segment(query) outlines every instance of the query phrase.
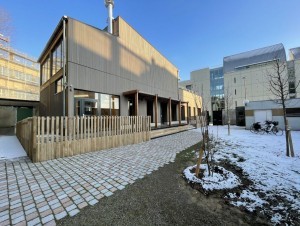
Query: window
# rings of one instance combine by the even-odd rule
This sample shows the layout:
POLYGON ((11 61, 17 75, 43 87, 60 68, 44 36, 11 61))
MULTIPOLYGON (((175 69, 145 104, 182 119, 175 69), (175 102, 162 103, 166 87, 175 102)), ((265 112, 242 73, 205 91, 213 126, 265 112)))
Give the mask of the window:
POLYGON ((186 85, 186 89, 191 90, 192 90, 192 85, 186 85))
POLYGON ((62 39, 60 39, 60 40, 56 46, 52 53, 52 76, 56 74, 63 66, 63 52, 62 43, 62 39))
POLYGON ((236 78, 234 78, 234 83, 236 83, 236 78))
POLYGON ((236 94, 236 88, 235 90, 235 96, 236 94))
POLYGON ((92 92, 80 90, 74 90, 74 96, 76 105, 74 109, 76 115, 91 115, 112 116, 119 116, 120 114, 120 97, 114 95, 104 94, 92 92), (90 109, 91 106, 93 109, 91 112, 90 109))
POLYGON ((295 86, 295 82, 294 81, 290 81, 289 84, 289 93, 291 94, 295 94, 296 93, 295 86))
POLYGON ((63 91, 63 79, 61 78, 55 82, 55 93, 59 93, 63 91))
POLYGON ((217 85, 216 88, 216 90, 222 90, 223 89, 223 85, 217 85))
POLYGON ((300 108, 287 108, 286 111, 286 116, 289 117, 300 117, 300 108))
POLYGON ((235 101, 235 107, 237 107, 237 101, 235 101))
POLYGON ((49 55, 42 65, 41 72, 42 74, 41 79, 42 79, 41 83, 43 84, 49 80, 50 78, 50 58, 49 55))

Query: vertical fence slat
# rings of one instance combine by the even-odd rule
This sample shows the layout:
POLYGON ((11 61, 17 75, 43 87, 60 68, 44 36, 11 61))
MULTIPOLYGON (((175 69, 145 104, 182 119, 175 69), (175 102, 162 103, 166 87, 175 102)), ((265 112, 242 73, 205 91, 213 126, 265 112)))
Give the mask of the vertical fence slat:
POLYGON ((150 125, 151 121, 151 117, 147 116, 89 116, 77 117, 34 117, 18 122, 16 126, 17 130, 16 134, 29 156, 34 162, 78 154, 113 147, 145 141, 150 139, 150 133, 151 129, 150 125))
POLYGON ((65 126, 64 131, 65 131, 64 138, 64 149, 63 147, 64 151, 64 156, 68 156, 68 137, 67 139, 68 135, 68 122, 67 117, 64 117, 64 128, 65 126))
POLYGON ((60 148, 59 148, 60 150, 60 157, 64 157, 64 151, 63 147, 64 141, 64 117, 61 116, 60 119, 60 146, 59 144, 60 148))
POLYGON ((60 154, 60 147, 59 143, 60 145, 59 134, 60 136, 59 131, 60 126, 59 121, 59 117, 57 116, 55 120, 56 124, 55 140, 55 158, 59 158, 60 157, 59 152, 60 154))
POLYGON ((55 117, 51 117, 51 147, 50 145, 51 150, 49 150, 51 157, 50 159, 54 159, 55 158, 54 149, 55 151, 54 144, 54 131, 55 121, 55 117))
POLYGON ((39 158, 40 156, 40 160, 38 161, 42 161, 44 157, 43 157, 44 155, 45 150, 46 152, 45 148, 45 144, 44 146, 45 140, 45 136, 44 138, 45 130, 45 118, 43 117, 41 117, 41 150, 39 158))

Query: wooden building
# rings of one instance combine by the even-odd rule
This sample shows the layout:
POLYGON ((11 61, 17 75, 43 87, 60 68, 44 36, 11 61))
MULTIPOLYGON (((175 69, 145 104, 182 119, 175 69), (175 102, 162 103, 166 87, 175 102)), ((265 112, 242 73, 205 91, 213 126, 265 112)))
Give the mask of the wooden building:
POLYGON ((68 17, 63 17, 59 23, 38 60, 41 65, 40 115, 45 116, 107 115, 116 116, 150 115, 152 126, 170 125, 176 122, 180 124, 180 106, 178 86, 178 69, 127 23, 120 16, 113 20, 113 34, 68 17))

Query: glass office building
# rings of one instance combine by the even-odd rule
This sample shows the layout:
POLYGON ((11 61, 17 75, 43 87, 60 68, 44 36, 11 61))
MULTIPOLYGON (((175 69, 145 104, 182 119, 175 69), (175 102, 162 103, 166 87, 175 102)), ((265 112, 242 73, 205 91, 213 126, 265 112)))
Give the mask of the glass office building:
POLYGON ((219 68, 210 69, 210 91, 211 97, 212 111, 218 111, 224 109, 224 80, 223 67, 219 67, 219 68))

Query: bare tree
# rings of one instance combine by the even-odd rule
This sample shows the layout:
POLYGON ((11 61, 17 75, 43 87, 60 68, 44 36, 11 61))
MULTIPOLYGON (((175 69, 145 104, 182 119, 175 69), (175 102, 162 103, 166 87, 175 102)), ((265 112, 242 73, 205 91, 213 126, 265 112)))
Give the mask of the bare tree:
POLYGON ((282 106, 283 112, 285 130, 286 146, 286 155, 289 156, 293 156, 295 154, 290 152, 289 137, 289 131, 287 118, 286 113, 286 108, 287 100, 289 97, 289 88, 290 82, 294 82, 295 91, 299 85, 300 80, 297 83, 288 75, 286 62, 282 61, 276 57, 273 62, 273 70, 270 74, 269 72, 268 75, 269 91, 275 96, 275 100, 274 101, 280 105, 282 106))
POLYGON ((8 38, 6 37, 10 37, 12 33, 12 29, 11 18, 9 14, 5 9, 0 7, 0 40, 8 42, 8 38))
POLYGON ((208 152, 206 151, 207 145, 209 141, 208 133, 208 129, 207 114, 206 116, 207 111, 205 105, 204 106, 202 101, 202 110, 203 108, 202 114, 200 118, 200 128, 202 137, 202 141, 201 146, 199 150, 199 154, 195 171, 196 178, 197 177, 199 176, 201 161, 202 163, 202 158, 205 153, 206 155, 206 159, 205 157, 208 166, 209 176, 210 174, 210 168, 208 152))
POLYGON ((224 91, 224 100, 226 112, 226 117, 228 128, 228 135, 230 135, 230 122, 231 124, 230 117, 230 111, 232 107, 233 103, 233 97, 231 92, 230 91, 230 87, 228 83, 227 86, 224 91))
POLYGON ((212 137, 209 136, 208 127, 209 124, 207 114, 208 110, 208 106, 210 102, 209 99, 205 101, 202 96, 202 101, 199 100, 197 95, 194 92, 194 98, 195 104, 199 109, 199 104, 201 104, 201 107, 202 111, 200 116, 197 116, 196 120, 200 122, 200 124, 199 122, 201 132, 202 140, 201 146, 199 150, 199 155, 197 161, 195 172, 196 177, 199 177, 200 169, 200 168, 202 161, 203 155, 207 165, 208 173, 209 176, 213 175, 213 169, 214 171, 213 162, 213 156, 215 152, 215 151, 212 150, 211 145, 212 141, 212 137))

